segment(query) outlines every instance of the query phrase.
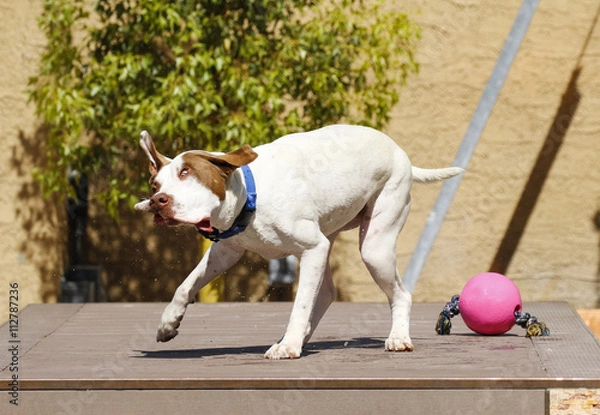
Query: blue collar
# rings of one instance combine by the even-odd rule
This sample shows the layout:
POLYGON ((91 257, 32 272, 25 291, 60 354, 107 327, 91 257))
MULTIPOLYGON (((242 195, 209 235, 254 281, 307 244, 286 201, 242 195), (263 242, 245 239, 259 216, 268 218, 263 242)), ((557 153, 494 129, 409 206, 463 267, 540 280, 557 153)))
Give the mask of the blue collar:
POLYGON ((226 239, 236 235, 244 231, 248 225, 256 210, 256 189, 253 175, 248 165, 243 165, 241 169, 245 178, 247 195, 246 203, 240 213, 236 218, 231 228, 225 231, 221 232, 216 229, 210 232, 199 230, 198 231, 202 236, 214 242, 217 242, 222 239, 226 239))

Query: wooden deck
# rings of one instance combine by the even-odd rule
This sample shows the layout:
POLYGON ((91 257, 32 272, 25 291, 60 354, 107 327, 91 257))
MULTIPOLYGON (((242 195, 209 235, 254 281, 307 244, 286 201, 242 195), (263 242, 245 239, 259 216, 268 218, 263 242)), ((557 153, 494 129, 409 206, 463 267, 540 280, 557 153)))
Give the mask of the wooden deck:
MULTIPOLYGON (((262 357, 267 348, 283 334, 291 308, 291 303, 231 303, 190 305, 181 327, 179 336, 168 343, 155 343, 155 330, 165 304, 153 303, 117 304, 87 304, 32 305, 22 311, 19 318, 18 344, 19 408, 24 413, 111 414, 130 413, 261 413, 391 413, 469 413, 558 414, 576 404, 592 407, 591 413, 600 413, 596 389, 600 389, 600 344, 576 312, 565 303, 526 303, 523 308, 546 323, 552 332, 550 337, 528 339, 520 326, 505 335, 489 337, 472 334, 459 317, 453 318, 453 334, 439 337, 434 331, 435 321, 444 304, 414 304, 411 331, 415 351, 411 353, 386 353, 382 348, 391 323, 387 304, 359 303, 334 303, 324 318, 301 359, 290 361, 268 361, 262 357)), ((11 352, 0 353, 2 400, 0 414, 15 408, 10 404, 11 352)), ((0 329, 3 350, 11 349, 9 326, 5 324, 0 329)))

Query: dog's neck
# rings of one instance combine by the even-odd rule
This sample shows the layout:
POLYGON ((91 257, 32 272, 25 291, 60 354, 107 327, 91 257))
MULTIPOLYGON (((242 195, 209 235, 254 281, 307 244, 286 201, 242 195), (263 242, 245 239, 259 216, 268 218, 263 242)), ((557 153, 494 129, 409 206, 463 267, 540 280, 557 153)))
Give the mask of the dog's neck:
POLYGON ((222 231, 229 229, 233 224, 236 218, 242 210, 246 202, 247 192, 245 183, 241 169, 236 169, 229 177, 226 184, 226 195, 221 205, 212 212, 210 221, 212 227, 222 231))

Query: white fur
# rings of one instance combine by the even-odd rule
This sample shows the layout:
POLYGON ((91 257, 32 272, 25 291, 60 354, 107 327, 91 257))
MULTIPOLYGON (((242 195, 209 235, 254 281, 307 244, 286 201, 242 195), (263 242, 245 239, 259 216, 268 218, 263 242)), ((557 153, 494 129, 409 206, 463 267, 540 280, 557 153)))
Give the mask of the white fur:
MULTIPOLYGON (((178 288, 171 303, 165 308, 158 331, 157 341, 168 341, 175 336, 188 304, 193 301, 198 290, 235 263, 247 249, 268 259, 294 255, 300 260, 300 274, 297 294, 285 336, 265 353, 265 357, 272 359, 297 358, 328 307, 336 297, 328 259, 333 242, 341 230, 360 227, 360 253, 370 273, 389 299, 393 318, 391 331, 385 345, 386 350, 395 351, 413 350, 409 334, 410 294, 403 286, 396 265, 396 239, 406 220, 410 206, 410 190, 413 180, 425 182, 444 179, 463 172, 458 168, 428 170, 411 167, 408 157, 388 136, 371 128, 345 125, 336 125, 309 132, 289 135, 254 149, 259 157, 249 165, 255 177, 257 192, 257 210, 249 226, 243 233, 212 245, 199 264, 178 288)), ((193 224, 209 216, 212 226, 220 230, 228 230, 245 201, 246 195, 243 178, 239 169, 233 172, 227 184, 227 196, 222 202, 203 185, 194 180, 180 180, 177 175, 180 162, 180 155, 158 173, 156 179, 161 185, 160 191, 170 194, 175 202, 175 220, 193 224)), ((141 202, 137 208, 147 210, 146 202, 141 202)))

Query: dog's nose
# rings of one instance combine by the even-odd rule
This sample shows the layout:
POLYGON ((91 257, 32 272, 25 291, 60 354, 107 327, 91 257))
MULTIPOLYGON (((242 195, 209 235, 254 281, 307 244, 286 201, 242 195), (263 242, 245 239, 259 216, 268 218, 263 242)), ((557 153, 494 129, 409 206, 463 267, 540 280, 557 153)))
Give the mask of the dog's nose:
POLYGON ((154 206, 160 208, 162 208, 168 206, 171 202, 171 197, 168 195, 164 193, 156 193, 150 200, 150 206, 154 206))

